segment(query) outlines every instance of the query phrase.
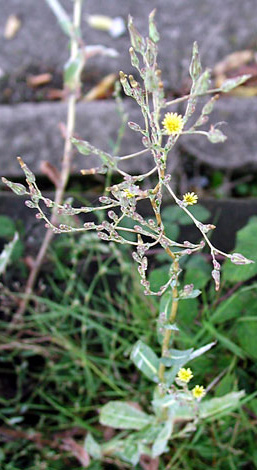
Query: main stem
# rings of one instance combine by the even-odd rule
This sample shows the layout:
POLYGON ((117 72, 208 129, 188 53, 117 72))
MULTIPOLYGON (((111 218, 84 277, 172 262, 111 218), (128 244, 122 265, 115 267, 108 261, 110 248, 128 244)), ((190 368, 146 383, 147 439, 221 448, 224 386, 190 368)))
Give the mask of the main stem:
MULTIPOLYGON (((72 147, 71 138, 74 133, 76 114, 76 106, 77 94, 80 84, 80 77, 78 77, 77 82, 70 94, 68 100, 66 131, 64 150, 60 175, 60 179, 55 193, 54 208, 51 220, 52 225, 56 225, 58 217, 57 216, 57 207, 61 204, 67 183, 69 178, 72 155, 72 147)), ((28 304, 30 295, 32 294, 35 283, 43 261, 54 234, 51 228, 49 228, 46 233, 43 241, 34 263, 34 265, 29 275, 25 290, 24 297, 16 314, 14 320, 18 321, 24 313, 28 304)), ((71 40, 71 51, 70 58, 71 60, 76 58, 78 51, 78 32, 80 28, 81 19, 82 3, 83 0, 74 0, 73 17, 73 33, 71 40)))
MULTIPOLYGON (((174 324, 176 319, 176 316, 178 308, 178 278, 179 264, 178 260, 175 259, 173 265, 173 269, 175 277, 175 281, 174 286, 172 289, 172 302, 171 309, 169 317, 169 323, 174 324)), ((163 340, 162 349, 162 357, 165 357, 167 353, 172 332, 172 330, 170 329, 166 329, 165 332, 163 340)), ((161 384, 165 382, 165 376, 164 378, 165 370, 165 366, 162 362, 159 367, 159 371, 158 373, 161 384)))

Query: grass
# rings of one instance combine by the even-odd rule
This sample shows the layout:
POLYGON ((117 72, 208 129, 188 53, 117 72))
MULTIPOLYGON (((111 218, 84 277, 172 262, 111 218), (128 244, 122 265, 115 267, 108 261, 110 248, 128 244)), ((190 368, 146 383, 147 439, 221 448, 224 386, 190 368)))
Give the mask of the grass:
MULTIPOLYGON (((74 449, 74 442, 82 445, 87 432, 92 432, 95 438, 101 440, 110 430, 103 430, 98 422, 98 408, 111 398, 137 402, 144 408, 151 399, 149 383, 132 365, 129 358, 131 347, 140 338, 158 350, 155 333, 159 299, 143 295, 136 270, 126 249, 118 250, 116 246, 101 244, 91 234, 78 238, 62 236, 57 240, 51 252, 51 259, 38 283, 37 291, 23 324, 10 329, 10 315, 15 299, 6 289, 3 294, 3 305, 9 303, 1 317, 0 326, 1 360, 0 365, 1 387, 0 468, 4 470, 63 470, 68 467, 77 470, 83 468, 74 449), (73 449, 66 447, 73 441, 73 449)), ((199 347, 216 338, 217 346, 193 362, 191 366, 197 382, 207 386, 215 379, 216 383, 210 393, 216 396, 244 388, 247 394, 242 407, 228 416, 201 425, 195 434, 182 441, 173 440, 170 453, 161 459, 160 470, 197 470, 212 468, 219 470, 257 469, 256 433, 257 413, 255 347, 250 345, 249 333, 257 324, 256 308, 257 298, 256 284, 251 280, 231 294, 231 285, 227 281, 218 295, 207 277, 208 262, 201 256, 186 264, 184 282, 189 282, 194 277, 196 287, 204 291, 200 301, 196 299, 182 301, 179 313, 180 334, 175 342, 179 348, 199 347), (202 269, 207 275, 201 276, 202 269)), ((90 465, 90 470, 126 468, 126 464, 94 461, 90 465)), ((7 281, 11 289, 15 270, 9 269, 7 281)), ((157 269, 165 270, 165 259, 157 269)))

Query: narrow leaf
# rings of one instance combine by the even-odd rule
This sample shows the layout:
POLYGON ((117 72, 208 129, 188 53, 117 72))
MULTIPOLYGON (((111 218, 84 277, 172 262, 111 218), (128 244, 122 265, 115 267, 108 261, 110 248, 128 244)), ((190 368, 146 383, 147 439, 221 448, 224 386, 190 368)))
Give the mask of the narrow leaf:
POLYGON ((228 92, 235 88, 244 83, 249 79, 251 78, 251 75, 249 74, 244 74, 244 75, 224 81, 221 86, 220 89, 222 92, 228 92))
POLYGON ((201 72, 202 69, 200 59, 197 42, 194 42, 193 47, 192 58, 189 70, 190 75, 194 83, 200 76, 201 72))
POLYGON ((156 9, 155 9, 150 13, 149 18, 149 38, 155 43, 159 41, 160 37, 158 32, 156 26, 154 19, 155 17, 156 9))
POLYGON ((109 154, 99 149, 98 149, 92 145, 87 141, 77 139, 73 137, 71 140, 72 142, 77 148, 80 153, 84 155, 88 155, 91 153, 98 155, 101 159, 104 165, 105 165, 109 168, 115 168, 116 164, 114 158, 109 154))
POLYGON ((169 441, 173 428, 173 424, 172 420, 168 420, 164 425, 153 445, 152 448, 152 454, 153 458, 154 458, 160 455, 164 452, 166 451, 167 447, 168 439, 169 441))
POLYGON ((96 441, 91 434, 92 433, 88 433, 85 440, 84 444, 84 448, 87 452, 89 455, 95 459, 101 459, 102 454, 101 449, 101 447, 96 441))
POLYGON ((212 399, 201 402, 199 406, 200 410, 200 417, 203 418, 215 417, 216 416, 222 414, 222 415, 230 413, 234 409, 240 405, 240 399, 245 396, 245 391, 240 391, 238 392, 233 392, 226 395, 222 397, 212 399))
POLYGON ((77 54, 76 58, 70 58, 66 63, 64 67, 64 83, 66 87, 73 91, 76 90, 77 87, 80 81, 80 77, 84 64, 84 59, 83 55, 81 51, 77 54))
POLYGON ((111 401, 102 407, 100 414, 100 423, 114 428, 123 429, 134 429, 139 430, 146 426, 152 421, 152 417, 125 402, 117 401, 111 401))
POLYGON ((140 53, 143 55, 145 51, 145 41, 143 37, 140 34, 135 27, 133 23, 133 19, 129 14, 128 23, 128 27, 130 35, 131 42, 132 46, 135 50, 135 51, 140 53))
POLYGON ((130 358, 139 370, 151 380, 157 383, 158 381, 158 376, 159 360, 158 358, 151 348, 144 343, 140 339, 134 346, 132 350, 130 358))

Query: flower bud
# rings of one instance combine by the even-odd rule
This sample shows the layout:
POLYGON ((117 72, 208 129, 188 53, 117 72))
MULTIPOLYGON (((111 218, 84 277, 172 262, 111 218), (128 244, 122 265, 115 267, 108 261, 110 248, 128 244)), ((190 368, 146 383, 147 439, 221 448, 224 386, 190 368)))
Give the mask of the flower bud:
POLYGON ((236 264, 237 265, 244 265, 252 263, 254 263, 254 261, 246 258, 241 254, 239 253, 233 253, 230 257, 232 263, 236 264))

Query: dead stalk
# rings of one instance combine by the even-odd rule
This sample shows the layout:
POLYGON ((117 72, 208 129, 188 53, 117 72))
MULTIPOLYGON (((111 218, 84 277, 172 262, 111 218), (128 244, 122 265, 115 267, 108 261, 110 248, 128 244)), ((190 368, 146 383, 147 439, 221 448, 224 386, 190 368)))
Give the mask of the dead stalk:
MULTIPOLYGON (((76 114, 76 102, 80 84, 80 77, 77 77, 77 82, 75 85, 74 90, 70 92, 67 105, 67 113, 66 132, 63 157, 61 167, 60 178, 56 189, 53 213, 51 219, 52 224, 55 225, 58 219, 56 207, 61 204, 67 183, 69 178, 72 156, 72 147, 71 138, 74 133, 76 114)), ((26 309, 42 264, 54 234, 51 228, 48 228, 43 241, 36 258, 28 278, 24 293, 24 297, 14 317, 14 322, 19 321, 23 315, 26 309)), ((76 34, 80 27, 81 19, 82 0, 74 0, 73 19, 73 27, 74 33, 71 39, 71 51, 70 58, 71 60, 76 58, 78 51, 78 38, 76 34)))

